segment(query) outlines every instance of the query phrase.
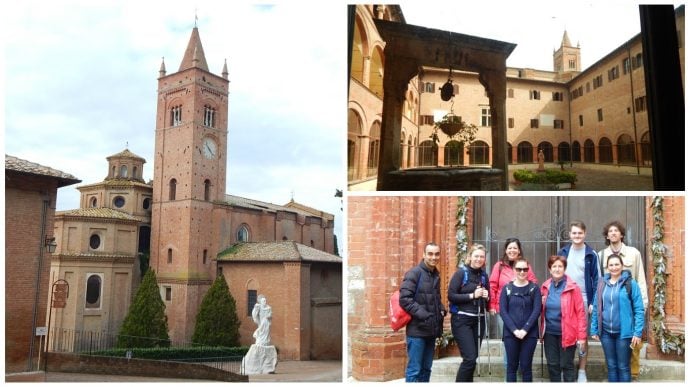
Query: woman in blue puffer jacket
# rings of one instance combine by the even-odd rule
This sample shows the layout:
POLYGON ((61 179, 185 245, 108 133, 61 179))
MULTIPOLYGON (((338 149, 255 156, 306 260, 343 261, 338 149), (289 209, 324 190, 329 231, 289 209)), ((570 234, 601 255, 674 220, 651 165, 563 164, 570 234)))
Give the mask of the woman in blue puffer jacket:
POLYGON ((639 287, 628 271, 624 270, 621 257, 613 253, 607 258, 606 263, 609 273, 600 279, 596 290, 590 330, 593 339, 600 340, 604 351, 608 372, 608 382, 631 382, 630 360, 631 351, 631 345, 639 345, 644 327, 644 306, 639 287), (629 287, 626 282, 630 283, 629 287))

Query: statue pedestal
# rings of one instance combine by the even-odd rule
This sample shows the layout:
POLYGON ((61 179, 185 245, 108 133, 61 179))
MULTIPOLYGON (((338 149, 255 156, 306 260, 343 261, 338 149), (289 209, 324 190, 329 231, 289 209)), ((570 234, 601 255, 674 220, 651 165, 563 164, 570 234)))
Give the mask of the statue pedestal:
POLYGON ((277 352, 275 346, 265 346, 253 344, 245 356, 242 361, 242 370, 245 375, 265 374, 274 373, 277 362, 277 352))

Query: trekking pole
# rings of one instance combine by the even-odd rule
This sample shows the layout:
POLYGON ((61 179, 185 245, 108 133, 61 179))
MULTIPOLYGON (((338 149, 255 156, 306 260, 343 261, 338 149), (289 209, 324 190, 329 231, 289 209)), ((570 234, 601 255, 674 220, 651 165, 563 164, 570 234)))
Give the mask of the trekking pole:
POLYGON ((483 300, 484 305, 485 327, 485 335, 487 343, 488 358, 489 380, 490 382, 492 377, 491 368, 491 361, 490 342, 489 331, 490 333, 489 317, 486 308, 486 299, 483 300))
POLYGON ((481 339, 481 303, 477 300, 478 313, 477 314, 478 321, 477 330, 477 373, 478 377, 481 377, 481 368, 480 363, 481 355, 480 357, 481 339))

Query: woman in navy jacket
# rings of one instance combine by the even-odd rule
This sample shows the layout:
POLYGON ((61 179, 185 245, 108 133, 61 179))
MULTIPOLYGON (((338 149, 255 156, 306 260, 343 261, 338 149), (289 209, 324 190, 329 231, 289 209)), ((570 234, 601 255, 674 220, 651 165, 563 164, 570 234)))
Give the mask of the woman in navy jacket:
POLYGON ((522 382, 532 382, 532 359, 536 348, 538 336, 538 321, 541 311, 541 294, 538 285, 527 280, 529 269, 528 261, 520 257, 514 264, 514 270, 516 274, 516 279, 505 285, 501 291, 499 305, 500 314, 504 322, 503 331, 503 339, 506 351, 507 361, 506 382, 516 382, 518 366, 522 371, 522 382))

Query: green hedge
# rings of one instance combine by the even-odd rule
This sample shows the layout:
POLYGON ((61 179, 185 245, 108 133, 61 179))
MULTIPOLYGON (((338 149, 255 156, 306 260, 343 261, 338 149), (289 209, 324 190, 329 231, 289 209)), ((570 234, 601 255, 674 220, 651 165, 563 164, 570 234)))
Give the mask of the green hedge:
POLYGON ((523 183, 542 184, 554 184, 569 183, 573 184, 577 181, 576 173, 571 171, 564 171, 552 169, 547 170, 544 172, 539 172, 521 169, 522 170, 517 170, 512 174, 515 180, 523 183))
POLYGON ((92 355, 100 356, 121 357, 126 357, 128 349, 132 351, 132 358, 162 360, 189 359, 223 357, 244 357, 250 348, 243 345, 243 347, 197 347, 175 348, 136 348, 126 349, 120 348, 108 350, 91 352, 92 355))

